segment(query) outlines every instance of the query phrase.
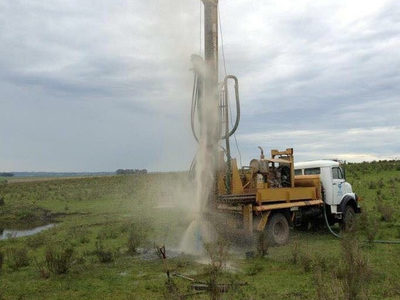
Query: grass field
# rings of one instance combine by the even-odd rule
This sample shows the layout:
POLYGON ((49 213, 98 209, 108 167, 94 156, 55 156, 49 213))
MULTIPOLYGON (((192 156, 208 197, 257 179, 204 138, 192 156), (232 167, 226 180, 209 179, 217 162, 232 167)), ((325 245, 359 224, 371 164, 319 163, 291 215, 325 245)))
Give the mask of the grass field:
POLYGON ((0 229, 19 228, 23 229, 55 222, 55 227, 29 237, 0 240, 0 299, 157 299, 161 298, 178 299, 185 295, 190 299, 344 299, 400 299, 400 245, 375 244, 361 241, 377 239, 400 239, 400 162, 376 162, 347 165, 347 179, 363 200, 361 204, 365 212, 360 219, 359 230, 356 235, 347 236, 343 241, 336 239, 325 230, 309 232, 292 231, 290 243, 283 247, 269 248, 266 257, 245 258, 244 250, 231 246, 229 254, 220 259, 227 260, 227 268, 215 270, 207 263, 201 263, 192 257, 177 254, 176 249, 182 236, 192 219, 183 205, 175 205, 183 199, 176 199, 176 195, 189 184, 184 173, 174 173, 63 179, 0 183, 0 218, 0 229), (153 253, 154 245, 166 244, 169 269, 205 282, 231 283, 228 292, 219 294, 214 291, 188 296, 192 293, 191 282, 180 278, 167 281, 163 262, 153 253))

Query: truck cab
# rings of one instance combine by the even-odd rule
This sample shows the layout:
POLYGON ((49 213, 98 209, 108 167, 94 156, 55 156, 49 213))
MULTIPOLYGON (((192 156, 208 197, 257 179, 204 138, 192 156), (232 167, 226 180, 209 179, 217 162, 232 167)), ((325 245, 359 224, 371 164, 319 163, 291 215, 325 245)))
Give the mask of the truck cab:
POLYGON ((308 175, 319 175, 322 186, 324 203, 329 207, 328 212, 336 219, 345 219, 347 214, 361 213, 357 195, 353 191, 350 183, 346 182, 345 173, 338 161, 330 160, 315 160, 317 161, 299 162, 294 164, 295 170, 295 176, 308 175))

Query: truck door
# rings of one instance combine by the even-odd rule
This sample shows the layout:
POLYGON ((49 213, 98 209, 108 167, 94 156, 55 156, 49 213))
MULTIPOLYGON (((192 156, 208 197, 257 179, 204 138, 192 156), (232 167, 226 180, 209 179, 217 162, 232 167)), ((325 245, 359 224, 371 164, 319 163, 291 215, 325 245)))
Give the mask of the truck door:
POLYGON ((332 200, 333 198, 333 204, 336 205, 340 204, 342 198, 345 192, 344 189, 344 184, 345 182, 344 175, 340 167, 332 167, 332 175, 333 195, 332 200))

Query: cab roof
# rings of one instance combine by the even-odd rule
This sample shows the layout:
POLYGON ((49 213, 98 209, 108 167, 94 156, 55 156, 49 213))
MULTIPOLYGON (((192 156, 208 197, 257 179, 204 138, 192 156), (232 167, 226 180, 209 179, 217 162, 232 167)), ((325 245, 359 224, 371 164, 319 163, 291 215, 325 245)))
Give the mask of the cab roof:
POLYGON ((323 167, 330 167, 339 166, 339 162, 331 160, 315 160, 313 161, 300 162, 294 163, 295 170, 296 169, 312 168, 323 167))

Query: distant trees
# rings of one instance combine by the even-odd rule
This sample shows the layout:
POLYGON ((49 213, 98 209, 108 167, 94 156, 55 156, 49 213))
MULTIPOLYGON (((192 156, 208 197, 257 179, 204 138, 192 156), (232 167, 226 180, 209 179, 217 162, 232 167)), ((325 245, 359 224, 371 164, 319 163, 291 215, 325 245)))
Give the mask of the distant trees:
POLYGON ((117 175, 121 175, 136 174, 147 174, 147 169, 118 169, 116 172, 117 175))
POLYGON ((360 173, 364 174, 372 172, 375 173, 385 171, 400 171, 400 160, 383 160, 367 162, 357 163, 347 163, 345 168, 353 174, 360 173))
POLYGON ((13 173, 7 172, 0 172, 0 177, 12 177, 15 175, 13 173))

